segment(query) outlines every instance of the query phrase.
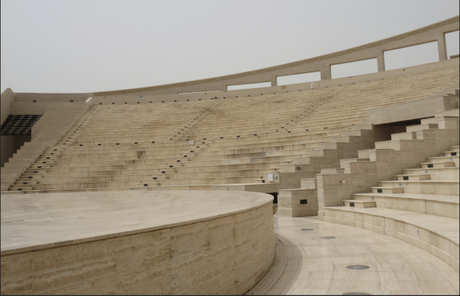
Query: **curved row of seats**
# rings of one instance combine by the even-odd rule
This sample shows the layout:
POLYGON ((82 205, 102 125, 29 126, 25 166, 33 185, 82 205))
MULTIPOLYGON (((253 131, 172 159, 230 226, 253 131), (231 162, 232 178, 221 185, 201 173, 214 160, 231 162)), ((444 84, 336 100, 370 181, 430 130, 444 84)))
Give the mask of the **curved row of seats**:
POLYGON ((159 104, 119 105, 99 105, 83 130, 58 158, 45 154, 9 190, 21 190, 26 192, 96 190, 124 190, 132 188, 167 189, 195 189, 210 189, 211 184, 253 183, 262 181, 267 173, 278 171, 281 165, 290 163, 297 157, 338 135, 365 120, 367 109, 424 99, 458 80, 458 66, 445 69, 357 84, 291 93, 245 98, 196 102, 159 104))
POLYGON ((429 157, 416 168, 406 168, 392 180, 382 181, 376 186, 370 187, 367 193, 354 193, 351 200, 344 200, 342 207, 325 207, 323 220, 367 229, 395 237, 417 246, 442 259, 458 271, 459 267, 459 145, 450 148, 437 156, 429 157))

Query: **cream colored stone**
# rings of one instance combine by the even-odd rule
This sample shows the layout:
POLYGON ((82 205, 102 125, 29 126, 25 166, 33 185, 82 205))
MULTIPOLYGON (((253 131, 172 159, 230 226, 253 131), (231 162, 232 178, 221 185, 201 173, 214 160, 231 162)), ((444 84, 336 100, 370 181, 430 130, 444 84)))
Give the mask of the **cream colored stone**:
POLYGON ((272 210, 271 197, 253 193, 232 193, 222 192, 218 195, 199 191, 188 194, 187 198, 180 198, 185 192, 171 192, 159 194, 139 191, 126 198, 124 192, 109 194, 92 193, 75 198, 72 194, 57 196, 51 195, 33 196, 19 200, 7 197, 2 199, 2 235, 17 232, 17 236, 7 235, 2 241, 2 287, 2 293, 88 294, 92 293, 111 294, 115 293, 130 294, 176 294, 193 293, 216 294, 245 293, 261 279, 273 262, 274 256, 272 210), (13 223, 19 214, 41 226, 31 229, 36 233, 25 236, 30 226, 25 222, 25 228, 13 223), (201 201, 195 204, 196 208, 203 206, 215 211, 211 212, 193 210, 192 200, 201 201), (227 202, 232 195, 232 204, 219 213, 216 209, 227 202), (27 204, 37 207, 34 213, 22 211, 27 204), (184 203, 188 206, 187 212, 174 216, 184 203), (105 209, 104 217, 100 217, 99 207, 105 209), (58 241, 73 236, 74 240, 58 241), (100 219, 99 223, 95 226, 94 219, 100 219), (61 203, 56 203, 54 198, 58 198, 61 203), (238 207, 238 200, 243 203, 238 207), (45 223, 51 219, 53 223, 45 223))
MULTIPOLYGON (((420 163, 420 159, 451 145, 458 145, 458 121, 454 112, 423 120, 421 125, 409 127, 404 135, 396 128, 377 128, 367 125, 349 126, 364 121, 366 109, 391 105, 393 121, 406 116, 425 117, 434 115, 426 96, 430 94, 442 101, 444 109, 458 108, 458 96, 442 96, 458 84, 458 61, 447 61, 385 72, 384 51, 437 39, 440 59, 447 60, 444 33, 459 29, 457 17, 418 30, 345 51, 317 58, 241 74, 157 87, 90 94, 22 94, 9 91, 2 94, 3 119, 10 112, 43 112, 45 119, 33 128, 34 141, 24 146, 2 170, 2 191, 36 193, 79 192, 66 202, 84 215, 65 215, 46 210, 41 217, 15 224, 22 215, 2 214, 2 290, 23 293, 106 293, 143 294, 154 290, 160 294, 181 293, 244 293, 264 275, 275 256, 271 205, 258 206, 250 199, 235 207, 235 200, 223 193, 219 205, 203 206, 204 201, 191 202, 198 192, 187 192, 187 200, 178 201, 165 193, 165 201, 177 205, 178 211, 168 212, 162 203, 111 201, 89 213, 75 202, 86 192, 102 192, 97 196, 133 198, 143 190, 211 190, 277 192, 282 188, 301 187, 303 178, 313 178, 323 170, 324 176, 318 175, 318 199, 314 196, 315 209, 302 210, 291 206, 299 202, 299 197, 286 201, 280 196, 280 215, 319 215, 323 220, 359 227, 360 236, 368 229, 398 237, 434 254, 458 268, 458 230, 437 221, 424 221, 408 213, 406 219, 389 211, 381 213, 371 210, 367 213, 327 210, 324 206, 336 206, 356 192, 363 191, 408 167, 420 163), (376 57, 380 73, 331 80, 331 65, 376 57), (320 70, 322 81, 311 85, 276 86, 276 76, 302 73, 320 70), (226 92, 228 85, 265 82, 272 82, 271 88, 226 92), (277 113, 278 119, 295 118, 281 130, 267 114, 277 113), (387 140, 390 133, 399 133, 389 142, 378 142, 375 147, 397 149, 357 152, 373 147, 376 141, 387 140), (236 99, 235 96, 266 95, 256 104, 246 98, 236 99), (26 254, 35 247, 34 257, 18 258, 14 251, 19 249, 26 254), (16 274, 13 268, 23 268, 39 280, 16 274), (52 235, 42 235, 48 224, 58 227, 52 235), (268 173, 277 177, 269 184, 262 182, 268 173), (276 92, 298 91, 302 94, 284 96, 276 92), (297 118, 308 105, 308 119, 297 118), (60 152, 53 156, 46 147, 57 147, 60 152), (408 111, 402 103, 421 105, 408 111), (216 93, 178 94, 203 91, 220 91, 216 93), (77 99, 71 106, 59 100, 77 99), (130 203, 143 205, 144 209, 134 209, 130 203), (79 273, 89 280, 79 284, 79 273), (89 95, 94 96, 90 104, 83 103, 89 95), (131 121, 120 120, 120 116, 133 117, 131 121), (146 104, 164 100, 170 104, 146 104), (419 232, 419 224, 430 230, 419 232), (84 228, 80 222, 90 217, 84 228), (82 266, 69 259, 76 257, 82 266), (94 108, 82 114, 92 103, 94 108), (226 119, 225 127, 220 124, 222 118, 226 119), (223 102, 222 95, 232 99, 223 102)), ((301 254, 306 257, 332 256, 338 262, 367 261, 360 254, 370 254, 363 246, 334 246, 340 239, 321 243, 330 249, 313 248, 313 240, 302 239, 301 254)), ((397 182, 384 182, 385 191, 398 191, 458 195, 458 182, 412 182, 417 178, 412 176, 411 181, 398 187, 397 182)), ((378 204, 393 209, 423 213, 425 200, 398 200, 386 197, 378 204)), ((307 274, 311 284, 286 282, 283 292, 319 291, 315 277, 328 277, 328 273, 307 274)), ((361 276, 369 281, 361 286, 382 294, 398 292, 387 279, 374 284, 376 273, 361 276)), ((361 287, 356 283, 333 284, 327 293, 345 292, 343 288, 361 287)), ((457 217, 437 202, 432 213, 458 218, 458 201, 457 217)), ((278 255, 290 258, 298 255, 292 247, 287 251, 276 250, 278 255)), ((402 257, 387 255, 390 262, 403 262, 402 257)), ((448 164, 438 161, 436 166, 458 165, 458 160, 448 164)), ((407 253, 407 261, 416 261, 417 257, 407 253)), ((403 248, 394 247, 393 253, 404 253, 403 248)), ((390 118, 380 110, 376 115, 390 118)), ((336 228, 322 229, 328 232, 336 228)))

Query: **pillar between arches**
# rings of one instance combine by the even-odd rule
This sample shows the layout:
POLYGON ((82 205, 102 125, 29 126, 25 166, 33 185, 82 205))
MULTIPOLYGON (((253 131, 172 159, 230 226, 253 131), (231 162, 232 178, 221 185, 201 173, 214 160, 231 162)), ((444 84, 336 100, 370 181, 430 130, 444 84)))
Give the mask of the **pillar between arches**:
POLYGON ((441 33, 439 37, 438 35, 437 42, 438 46, 439 60, 441 61, 446 60, 448 59, 447 54, 446 42, 444 33, 441 33))
POLYGON ((385 65, 384 56, 384 52, 382 51, 381 50, 377 56, 378 70, 378 72, 382 72, 385 71, 385 65))
POLYGON ((326 62, 325 62, 321 70, 321 80, 328 80, 332 79, 331 70, 331 65, 326 62))

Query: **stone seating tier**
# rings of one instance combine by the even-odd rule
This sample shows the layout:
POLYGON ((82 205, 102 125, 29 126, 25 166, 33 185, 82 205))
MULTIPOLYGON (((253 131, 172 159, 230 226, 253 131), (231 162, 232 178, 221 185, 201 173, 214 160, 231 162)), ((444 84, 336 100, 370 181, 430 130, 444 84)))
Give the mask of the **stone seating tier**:
MULTIPOLYGON (((367 193, 354 193, 351 199, 342 201, 342 206, 324 207, 324 220, 371 230, 398 238, 415 245, 442 259, 452 266, 455 270, 459 271, 459 171, 458 162, 459 146, 455 145, 436 156, 430 156, 416 168, 404 169, 401 174, 397 174, 393 180, 381 181, 378 186, 371 186, 367 193)), ((430 130, 434 128, 429 126, 430 119, 427 119, 425 124, 419 126, 430 130)), ((402 145, 398 147, 402 150, 410 149, 408 145, 402 145)), ((408 134, 417 129, 415 126, 408 129, 408 134)), ((409 140, 418 144, 417 139, 409 140)), ((458 118, 457 120, 457 133, 458 131, 458 118)), ((420 129, 418 135, 422 135, 420 129)), ((389 143, 385 143, 381 146, 385 146, 389 143)))
POLYGON ((17 190, 32 178, 36 185, 51 188, 87 188, 101 184, 100 180, 107 180, 103 187, 130 186, 136 177, 139 183, 156 172, 166 172, 155 177, 164 186, 178 184, 212 184, 264 182, 267 174, 278 173, 283 165, 290 164, 297 158, 302 157, 310 150, 330 142, 333 137, 339 139, 343 132, 350 130, 350 126, 359 124, 366 119, 366 109, 422 99, 443 89, 459 76, 453 67, 446 69, 420 73, 365 83, 292 93, 226 100, 161 104, 117 105, 99 105, 83 124, 77 134, 66 135, 59 145, 43 154, 10 189, 17 190), (73 182, 88 181, 86 185, 69 185, 67 174, 72 174, 73 182), (270 167, 240 167, 260 163, 268 163, 270 167), (191 146, 187 140, 196 141, 191 146))
POLYGON ((325 212, 324 221, 342 224, 370 230, 397 238, 414 245, 442 259, 458 271, 459 237, 459 223, 458 219, 427 214, 410 211, 396 210, 384 208, 360 208, 330 207, 325 212))

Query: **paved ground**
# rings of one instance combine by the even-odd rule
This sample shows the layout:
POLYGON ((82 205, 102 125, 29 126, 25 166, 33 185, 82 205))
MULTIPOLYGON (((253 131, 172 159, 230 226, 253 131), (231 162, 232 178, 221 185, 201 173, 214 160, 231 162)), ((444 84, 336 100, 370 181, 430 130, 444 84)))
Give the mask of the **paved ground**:
POLYGON ((333 294, 338 295, 355 292, 374 294, 459 294, 459 274, 442 260, 414 246, 395 238, 370 231, 353 227, 319 221, 315 218, 292 218, 275 216, 276 254, 275 264, 263 280, 252 290, 247 294, 333 294), (351 270, 346 267, 350 265, 365 265, 370 267, 364 270, 351 270), (302 229, 313 229, 308 231, 302 231, 302 229), (331 236, 336 238, 324 239, 331 236))

